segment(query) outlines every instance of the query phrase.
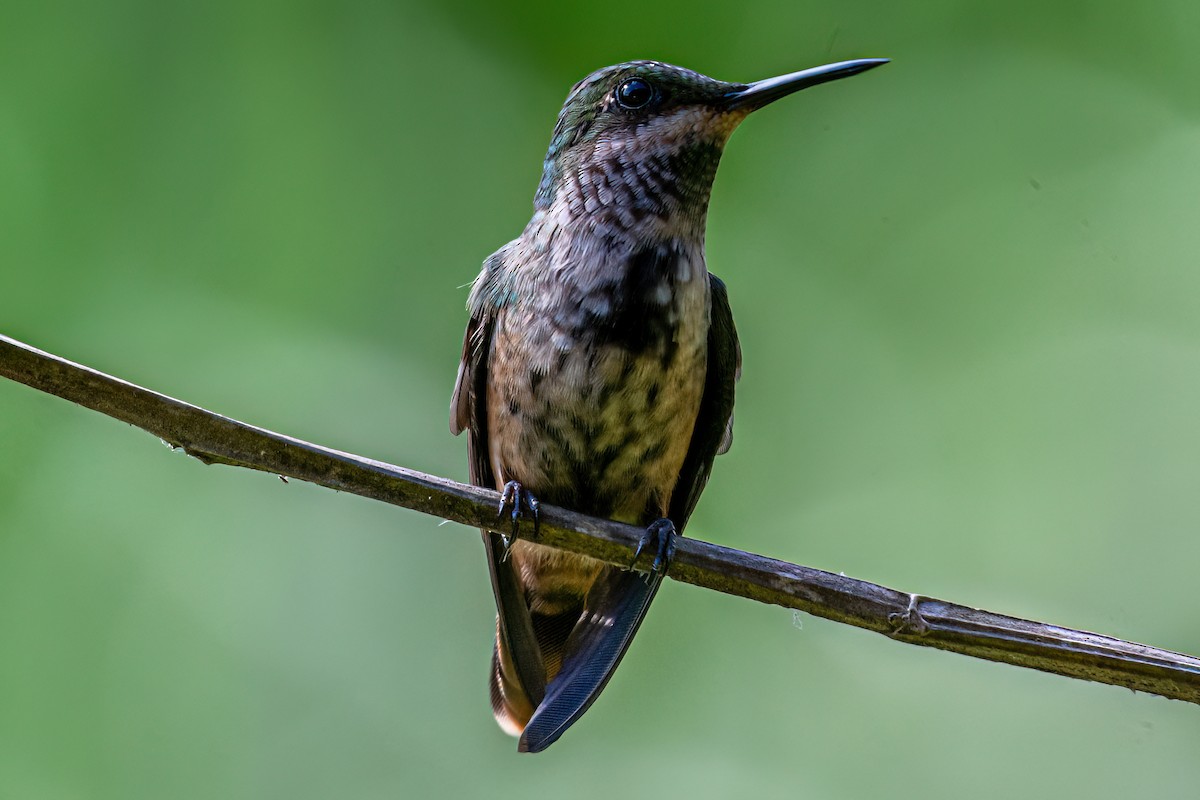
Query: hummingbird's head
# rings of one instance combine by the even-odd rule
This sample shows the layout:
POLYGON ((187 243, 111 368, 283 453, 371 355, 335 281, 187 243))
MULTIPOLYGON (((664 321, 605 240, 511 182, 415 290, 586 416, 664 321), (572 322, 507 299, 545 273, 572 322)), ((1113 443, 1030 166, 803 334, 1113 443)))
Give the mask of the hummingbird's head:
POLYGON ((749 84, 726 83, 683 68, 653 61, 635 61, 599 69, 574 86, 558 116, 534 207, 547 210, 562 192, 588 214, 605 207, 637 220, 648 214, 663 217, 680 212, 704 215, 715 171, 728 136, 749 113, 781 97, 804 88, 858 73, 887 62, 883 59, 865 59, 836 63, 749 84))

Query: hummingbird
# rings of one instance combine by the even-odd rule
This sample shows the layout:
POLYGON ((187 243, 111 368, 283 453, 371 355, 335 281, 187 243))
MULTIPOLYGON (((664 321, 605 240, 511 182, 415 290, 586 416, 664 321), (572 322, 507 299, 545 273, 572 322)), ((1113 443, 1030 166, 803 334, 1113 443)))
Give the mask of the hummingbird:
POLYGON ((690 70, 655 61, 635 61, 602 68, 573 86, 556 120, 529 222, 521 234, 486 259, 469 295, 469 317, 449 417, 453 435, 466 430, 471 483, 501 491, 500 518, 510 512, 510 532, 482 531, 498 615, 490 678, 492 709, 501 729, 519 737, 520 752, 539 752, 553 743, 591 706, 624 656, 669 567, 676 543, 709 478, 715 456, 728 450, 732 441, 734 389, 741 367, 740 348, 725 284, 707 270, 703 242, 712 183, 728 136, 750 113, 792 92, 880 67, 886 58, 837 62, 747 84, 722 82, 690 70), (628 569, 518 538, 518 519, 531 518, 535 531, 541 501, 646 529, 628 569), (643 551, 650 563, 645 571, 634 571, 643 551))

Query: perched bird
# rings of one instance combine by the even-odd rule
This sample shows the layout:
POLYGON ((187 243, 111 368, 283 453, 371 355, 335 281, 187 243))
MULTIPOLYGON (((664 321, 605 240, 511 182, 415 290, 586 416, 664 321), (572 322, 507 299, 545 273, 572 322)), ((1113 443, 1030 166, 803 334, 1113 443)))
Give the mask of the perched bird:
POLYGON ((653 61, 632 61, 598 70, 573 87, 558 117, 534 201, 534 215, 520 236, 487 258, 472 289, 462 358, 451 403, 451 431, 467 431, 471 482, 502 490, 501 514, 511 508, 512 535, 483 532, 498 613, 491 679, 492 708, 502 729, 520 737, 519 750, 537 753, 550 745, 587 709, 606 684, 646 614, 672 556, 676 531, 682 531, 709 477, 714 458, 731 444, 735 382, 740 370, 740 351, 725 285, 705 269, 704 236, 711 187, 726 140, 747 114, 791 92, 880 66, 886 59, 862 59, 831 64, 749 84, 721 82, 689 70, 653 61), (539 499, 583 513, 647 527, 641 544, 655 555, 646 575, 516 538, 518 515, 537 513, 539 499))

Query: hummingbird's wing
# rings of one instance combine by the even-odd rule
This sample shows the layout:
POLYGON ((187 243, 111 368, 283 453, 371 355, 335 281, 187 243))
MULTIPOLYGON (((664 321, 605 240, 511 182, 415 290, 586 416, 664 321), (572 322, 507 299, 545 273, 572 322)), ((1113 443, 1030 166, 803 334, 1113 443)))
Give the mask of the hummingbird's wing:
MULTIPOLYGON (((491 678, 491 696, 494 714, 503 723, 509 719, 517 729, 528 718, 543 698, 546 672, 527 603, 511 561, 506 559, 503 544, 498 534, 482 531, 498 613, 497 643, 493 655, 493 670, 491 678)), ((465 333, 462 356, 451 402, 450 429, 456 435, 465 429, 468 433, 469 476, 472 484, 489 488, 497 488, 489 457, 486 403, 488 370, 494 318, 490 313, 482 312, 472 316, 465 333)))
MULTIPOLYGON (((645 575, 611 566, 601 572, 589 594, 586 608, 565 644, 562 668, 546 688, 546 695, 522 733, 518 749, 524 752, 539 752, 555 742, 588 708, 607 684, 637 631, 664 577, 661 573, 645 575)), ((725 285, 710 273, 710 324, 705 388, 689 448, 669 506, 670 516, 678 531, 682 531, 708 479, 715 456, 726 451, 731 443, 735 383, 740 373, 740 349, 725 285)))
POLYGON ((669 516, 681 533, 707 483, 715 456, 727 452, 732 444, 735 385, 741 373, 741 351, 725 284, 710 272, 710 326, 708 340, 708 359, 705 388, 689 448, 671 499, 669 516))

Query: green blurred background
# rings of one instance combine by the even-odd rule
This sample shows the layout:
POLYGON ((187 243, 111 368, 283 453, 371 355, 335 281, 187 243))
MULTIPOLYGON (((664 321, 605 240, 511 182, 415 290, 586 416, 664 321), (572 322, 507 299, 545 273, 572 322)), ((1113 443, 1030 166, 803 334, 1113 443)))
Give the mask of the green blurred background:
MULTIPOLYGON (((734 451, 721 459, 689 532, 725 544, 974 605, 1200 654, 1200 269, 1199 7, 1193 0, 1153 3, 665 3, 654 5, 329 2, 49 2, 0 8, 0 332, 251 423, 430 472, 465 478, 464 444, 447 433, 447 405, 464 326, 465 287, 484 258, 525 223, 552 122, 569 86, 593 68, 634 57, 658 57, 731 80, 752 80, 846 57, 892 56, 887 68, 790 98, 751 120, 733 138, 716 184, 709 225, 709 266, 728 281, 745 354, 734 451)), ((636 797, 1194 797, 1200 781, 1200 710, 1192 706, 906 646, 863 632, 668 581, 619 674, 584 720, 544 756, 523 757, 492 722, 486 691, 494 613, 478 534, 424 516, 266 475, 198 464, 132 428, 8 382, 0 382, 0 798, 636 797)))

